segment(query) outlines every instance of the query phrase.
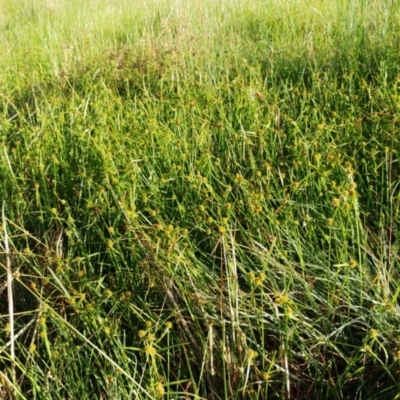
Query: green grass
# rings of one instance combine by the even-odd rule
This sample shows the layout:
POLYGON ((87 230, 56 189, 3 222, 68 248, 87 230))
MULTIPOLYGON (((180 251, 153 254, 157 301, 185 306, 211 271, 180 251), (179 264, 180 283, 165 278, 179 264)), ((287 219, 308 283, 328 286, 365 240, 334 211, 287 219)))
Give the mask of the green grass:
POLYGON ((399 155, 400 101, 400 5, 398 1, 247 1, 225 0, 220 2, 170 1, 76 1, 0 0, 0 196, 3 214, 0 236, 0 397, 7 399, 322 399, 398 399, 400 367, 399 273, 400 181, 399 155))

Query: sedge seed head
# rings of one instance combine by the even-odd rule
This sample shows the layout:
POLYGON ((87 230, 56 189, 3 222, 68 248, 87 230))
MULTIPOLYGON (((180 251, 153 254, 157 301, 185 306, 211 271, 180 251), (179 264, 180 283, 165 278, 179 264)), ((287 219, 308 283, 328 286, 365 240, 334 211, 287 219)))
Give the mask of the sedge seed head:
POLYGON ((350 189, 348 192, 349 196, 355 197, 357 195, 357 191, 354 189, 350 189))
POLYGON ((358 265, 357 261, 356 261, 353 259, 351 259, 348 264, 349 264, 350 268, 354 268, 358 265))
POLYGON ((251 360, 255 359, 256 358, 258 354, 254 350, 250 349, 248 352, 248 359, 251 360))
POLYGON ((107 326, 106 325, 103 329, 106 334, 109 335, 111 332, 111 327, 107 326))
POLYGON ((371 353, 372 352, 372 348, 368 345, 365 345, 364 347, 364 351, 367 353, 371 353))
POLYGON ((165 391, 163 386, 160 382, 155 385, 155 391, 157 395, 157 396, 162 397, 164 395, 165 391))
POLYGON ((322 155, 319 153, 318 153, 314 155, 314 159, 317 163, 318 162, 321 160, 322 155))
POLYGON ((285 315, 286 314, 288 318, 293 318, 294 315, 293 310, 291 307, 287 307, 285 311, 285 315))
POLYGON ((280 294, 276 296, 275 301, 278 304, 285 304, 289 302, 290 300, 289 296, 286 294, 280 294))
POLYGON ((142 338, 146 336, 146 331, 144 330, 139 330, 138 333, 139 338, 142 338))
POLYGON ((227 230, 226 229, 224 226, 220 226, 219 225, 218 230, 220 234, 225 234, 227 230))
POLYGON ((157 353, 156 349, 151 345, 147 345, 146 347, 145 345, 145 352, 146 354, 151 356, 155 356, 157 353))
POLYGON ((261 286, 263 282, 259 277, 255 279, 254 279, 253 283, 255 287, 261 286))
POLYGON ((371 329, 369 333, 371 338, 376 339, 378 336, 378 331, 375 329, 371 329))
POLYGON ((168 321, 165 323, 165 325, 167 329, 171 329, 172 327, 172 322, 168 321))
POLYGON ((154 334, 150 333, 148 333, 147 336, 147 340, 150 342, 154 340, 155 336, 154 334))
POLYGON ((295 182, 292 184, 292 188, 295 190, 299 188, 300 187, 300 183, 299 182, 295 182))
POLYGON ((340 204, 340 199, 336 198, 333 198, 332 200, 332 204, 334 207, 338 207, 340 204))
POLYGON ((263 381, 264 380, 269 380, 271 376, 271 373, 268 371, 264 371, 262 374, 263 381))
POLYGON ((253 209, 253 211, 255 214, 259 214, 263 209, 262 206, 259 205, 257 206, 253 209))

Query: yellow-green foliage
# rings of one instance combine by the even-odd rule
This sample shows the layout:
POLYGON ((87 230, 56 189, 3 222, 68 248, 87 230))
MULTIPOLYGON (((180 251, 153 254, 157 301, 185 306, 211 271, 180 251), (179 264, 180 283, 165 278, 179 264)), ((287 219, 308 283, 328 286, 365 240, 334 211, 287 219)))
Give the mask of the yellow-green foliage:
POLYGON ((400 70, 399 1, 249 1, 210 1, 0 0, 0 198, 4 210, 0 233, 0 397, 24 399, 152 399, 156 398, 275 399, 393 399, 398 393, 400 352, 398 311, 399 281, 399 153, 400 70))

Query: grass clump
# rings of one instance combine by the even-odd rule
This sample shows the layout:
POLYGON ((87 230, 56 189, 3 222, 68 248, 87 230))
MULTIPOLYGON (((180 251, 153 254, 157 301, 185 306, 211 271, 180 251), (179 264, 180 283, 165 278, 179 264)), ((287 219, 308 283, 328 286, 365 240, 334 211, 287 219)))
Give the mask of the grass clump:
POLYGON ((3 0, 0 24, 2 31, 0 142, 0 194, 3 204, 1 266, 0 393, 3 398, 40 399, 92 398, 297 399, 394 399, 398 394, 400 351, 398 250, 399 206, 398 130, 400 69, 397 2, 319 2, 313 6, 294 0, 285 3, 228 1, 217 4, 171 1, 138 3, 135 8, 122 0, 112 5, 100 0, 81 2, 22 1, 18 8, 3 0))

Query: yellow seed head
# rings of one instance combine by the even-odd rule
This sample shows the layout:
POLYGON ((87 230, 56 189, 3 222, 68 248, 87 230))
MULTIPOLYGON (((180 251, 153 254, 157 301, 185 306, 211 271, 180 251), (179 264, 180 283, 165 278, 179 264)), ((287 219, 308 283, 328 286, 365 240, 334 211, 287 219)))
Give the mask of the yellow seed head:
POLYGON ((155 356, 157 353, 156 349, 151 345, 147 345, 146 347, 145 345, 145 353, 151 356, 155 356))
POLYGON ((160 382, 155 385, 155 391, 157 395, 157 396, 162 397, 164 395, 165 391, 163 386, 160 382))
POLYGON ((147 338, 148 341, 150 342, 154 340, 155 336, 154 334, 150 333, 148 333, 147 338))
POLYGON ((261 286, 263 282, 260 278, 255 278, 257 279, 254 279, 253 283, 256 287, 261 286))
POLYGON ((340 204, 340 199, 336 198, 333 198, 332 200, 332 204, 334 207, 338 207, 340 204))
POLYGON ((350 260, 348 264, 349 264, 350 268, 354 268, 358 265, 357 260, 356 262, 353 258, 352 260, 350 260))
POLYGON ((269 380, 271 376, 270 372, 268 371, 264 371, 262 374, 263 381, 264 380, 269 380))
POLYGON ((103 329, 106 334, 109 335, 111 332, 111 328, 109 326, 105 326, 103 329))
POLYGON ((251 360, 255 359, 256 358, 258 354, 254 350, 250 349, 248 352, 248 359, 251 360))
POLYGON ((278 304, 285 304, 289 302, 290 300, 289 296, 286 294, 280 294, 282 295, 277 295, 275 301, 278 304))
POLYGON ((369 333, 370 333, 371 338, 376 339, 378 336, 378 331, 375 329, 371 329, 369 333))
POLYGON ((318 153, 314 155, 314 159, 317 163, 318 162, 321 160, 322 155, 318 153))
POLYGON ((145 326, 146 324, 146 328, 151 328, 153 326, 153 322, 149 320, 147 322, 146 320, 145 326))
POLYGON ((255 214, 259 214, 263 209, 262 206, 259 205, 255 207, 253 211, 254 211, 255 214))
POLYGON ((168 321, 165 323, 166 329, 171 329, 172 327, 172 322, 168 321))
POLYGON ((355 197, 357 195, 357 191, 354 189, 350 189, 348 192, 349 195, 353 197, 355 197))
POLYGON ((144 330, 139 330, 138 333, 139 338, 142 338, 146 335, 146 331, 144 330))

